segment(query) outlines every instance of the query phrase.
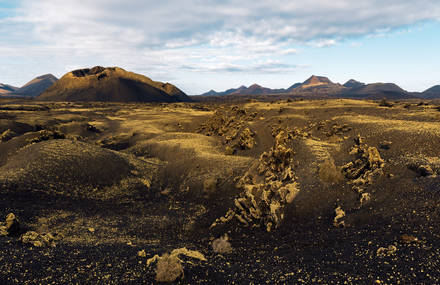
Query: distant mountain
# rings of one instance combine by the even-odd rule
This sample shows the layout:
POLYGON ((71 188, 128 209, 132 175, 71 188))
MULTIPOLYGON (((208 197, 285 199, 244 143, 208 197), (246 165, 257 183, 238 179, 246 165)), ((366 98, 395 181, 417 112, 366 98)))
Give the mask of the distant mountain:
POLYGON ((287 89, 288 93, 289 92, 298 87, 302 85, 302 83, 296 83, 294 84, 287 89))
POLYGON ((353 88, 360 87, 365 85, 365 83, 360 82, 353 79, 350 79, 350 80, 346 82, 343 86, 349 88, 353 88))
POLYGON ((356 98, 369 99, 380 99, 384 98, 389 99, 400 99, 413 98, 415 97, 395 84, 391 83, 372 83, 374 84, 369 84, 347 89, 341 94, 344 97, 356 98))
MULTIPOLYGON (((397 99, 418 98, 414 93, 410 93, 404 90, 395 84, 391 83, 380 83, 366 84, 352 79, 348 81, 343 85, 337 83, 333 83, 329 78, 322 76, 317 76, 313 75, 302 83, 295 83, 287 89, 273 89, 262 87, 256 84, 249 87, 242 86, 236 89, 230 89, 223 92, 217 92, 213 90, 201 95, 209 96, 238 95, 284 95, 313 96, 339 98, 337 97, 364 99, 380 99, 385 98, 393 100, 397 99)), ((440 85, 429 89, 423 93, 427 99, 431 98, 440 98, 440 85)))
POLYGON ((244 86, 240 86, 239 88, 233 89, 229 89, 223 92, 217 92, 213 90, 209 90, 211 91, 202 94, 202 96, 215 96, 236 95, 262 95, 277 94, 284 93, 287 91, 284 89, 272 89, 264 87, 261 86, 257 84, 254 84, 248 87, 244 86))
POLYGON ((211 89, 211 90, 201 95, 204 96, 217 96, 220 94, 214 90, 211 89))
POLYGON ((12 85, 2 84, 0 82, 0 96, 2 95, 11 93, 17 90, 18 88, 19 87, 10 86, 12 85))
POLYGON ((45 75, 39 76, 30 81, 20 88, 14 91, 14 95, 24 96, 29 97, 35 97, 39 95, 44 92, 44 91, 55 83, 58 79, 54 76, 51 74, 47 74, 45 75))
POLYGON ((38 100, 57 101, 91 101, 114 102, 173 102, 190 101, 189 97, 183 92, 175 86, 169 83, 165 83, 154 81, 147 77, 142 75, 127 71, 118 67, 107 67, 95 66, 97 67, 75 70, 66 74, 37 98, 38 100))
POLYGON ((323 85, 333 84, 327 77, 319 76, 312 75, 311 77, 302 83, 299 87, 303 89, 305 89, 318 86, 323 85))
POLYGON ((313 95, 311 94, 320 95, 333 95, 339 93, 346 88, 337 83, 334 83, 327 78, 328 77, 318 76, 313 75, 301 84, 294 84, 298 86, 292 89, 291 89, 289 93, 294 94, 298 94, 313 95))
POLYGON ((440 98, 440 85, 436 85, 428 89, 421 93, 421 97, 427 99, 436 99, 440 98))

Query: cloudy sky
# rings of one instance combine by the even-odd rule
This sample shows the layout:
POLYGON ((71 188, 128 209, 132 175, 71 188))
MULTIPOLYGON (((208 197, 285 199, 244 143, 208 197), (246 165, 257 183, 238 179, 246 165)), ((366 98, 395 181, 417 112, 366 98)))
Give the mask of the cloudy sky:
POLYGON ((393 82, 410 91, 422 91, 440 82, 440 2, 436 0, 305 0, 301 1, 259 0, 81 0, 70 1, 49 0, 0 0, 0 82, 20 86, 36 76, 50 72, 59 77, 70 70, 98 65, 117 66, 148 76, 155 80, 172 82, 189 94, 198 94, 212 89, 219 90, 257 83, 270 88, 286 88, 296 82, 302 82, 312 74, 328 76, 333 81, 343 83, 351 78, 366 82, 393 82))

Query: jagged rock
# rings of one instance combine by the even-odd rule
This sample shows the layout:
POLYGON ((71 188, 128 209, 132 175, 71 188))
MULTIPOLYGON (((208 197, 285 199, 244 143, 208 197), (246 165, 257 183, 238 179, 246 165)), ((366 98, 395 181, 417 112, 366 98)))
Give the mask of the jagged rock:
POLYGON ((346 164, 347 165, 342 166, 342 170, 346 177, 352 181, 349 182, 353 185, 352 188, 353 190, 360 193, 363 192, 365 187, 371 184, 376 176, 383 173, 382 168, 385 166, 384 161, 381 157, 379 151, 374 147, 370 147, 364 143, 362 137, 358 136, 355 140, 355 144, 350 151, 350 154, 355 155, 355 160, 346 164))
POLYGON ((360 206, 361 206, 367 203, 371 200, 371 195, 368 193, 362 193, 360 199, 360 206))
POLYGON ((246 226, 264 227, 268 232, 280 225, 284 218, 284 210, 287 204, 292 203, 299 191, 298 185, 295 179, 292 167, 294 151, 287 145, 290 138, 286 132, 282 131, 275 137, 275 144, 269 152, 264 152, 260 157, 259 162, 249 169, 243 177, 237 182, 237 187, 242 190, 240 197, 236 198, 234 202, 234 208, 229 210, 225 216, 218 219, 210 226, 212 227, 229 222, 235 217, 238 221, 246 226))
POLYGON ((346 214, 345 213, 339 205, 335 210, 334 226, 338 228, 343 227, 345 227, 345 221, 343 220, 346 214))
POLYGON ((198 251, 189 250, 185 248, 180 248, 178 249, 174 249, 170 254, 166 253, 161 256, 156 255, 151 258, 147 259, 147 266, 151 266, 152 264, 157 262, 156 271, 156 281, 161 282, 173 282, 184 275, 184 269, 182 265, 183 261, 179 257, 180 255, 184 255, 190 258, 197 259, 201 261, 207 261, 203 254, 198 251))
POLYGON ((34 231, 29 231, 27 232, 21 236, 20 240, 24 243, 26 244, 30 244, 36 247, 44 247, 49 246, 53 247, 56 246, 55 241, 61 238, 56 235, 49 233, 44 234, 40 234, 34 231))
POLYGON ((240 134, 238 145, 241 149, 252 149, 256 143, 254 139, 255 133, 250 130, 249 128, 245 128, 240 134))
POLYGON ((219 136, 223 138, 223 144, 227 145, 226 148, 226 154, 231 155, 238 149, 251 149, 256 145, 255 134, 249 127, 246 122, 255 118, 256 113, 248 114, 247 110, 234 106, 228 110, 217 110, 209 120, 201 125, 202 126, 198 129, 198 133, 202 133, 208 136, 219 136))
POLYGON ((393 245, 391 245, 386 248, 382 247, 379 248, 376 253, 378 257, 384 257, 394 255, 397 251, 397 247, 393 245))
POLYGON ((20 229, 19 222, 17 218, 13 213, 9 213, 6 217, 5 221, 4 223, 0 223, 0 236, 13 235, 18 233, 20 229))
POLYGON ((145 250, 141 250, 140 252, 139 250, 137 255, 140 257, 146 257, 146 251, 145 250))

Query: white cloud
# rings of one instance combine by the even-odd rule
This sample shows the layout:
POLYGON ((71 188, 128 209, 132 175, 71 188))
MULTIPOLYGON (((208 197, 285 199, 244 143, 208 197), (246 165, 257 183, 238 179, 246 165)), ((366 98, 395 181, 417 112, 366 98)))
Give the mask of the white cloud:
POLYGON ((148 1, 97 0, 93 1, 83 0, 70 1, 46 0, 23 0, 17 21, 31 24, 34 32, 38 38, 50 42, 55 40, 62 44, 75 44, 107 46, 111 43, 127 46, 158 47, 167 46, 172 47, 187 43, 202 43, 222 46, 239 43, 248 38, 255 42, 270 42, 287 41, 300 42, 339 37, 368 34, 385 31, 424 20, 437 19, 440 15, 440 7, 437 0, 404 1, 400 0, 381 1, 377 0, 358 1, 344 0, 312 0, 287 3, 282 0, 261 1, 249 0, 208 1, 188 0, 148 1))
POLYGON ((337 44, 336 40, 332 39, 322 39, 315 42, 311 43, 311 45, 319 48, 328 47, 329 47, 333 46, 337 44))
POLYGON ((63 66, 72 66, 95 63, 120 65, 139 72, 145 70, 149 75, 162 74, 165 67, 169 73, 179 71, 178 67, 193 66, 195 70, 248 72, 252 71, 287 72, 294 70, 294 64, 263 66, 255 63, 259 60, 282 60, 296 58, 299 46, 329 47, 349 38, 368 35, 379 35, 423 21, 440 19, 440 6, 437 0, 366 0, 362 1, 342 0, 311 0, 295 1, 275 0, 135 0, 82 0, 70 1, 48 0, 20 0, 18 8, 9 18, 0 19, 0 46, 2 51, 8 50, 17 56, 31 56, 42 60, 49 58, 63 66))

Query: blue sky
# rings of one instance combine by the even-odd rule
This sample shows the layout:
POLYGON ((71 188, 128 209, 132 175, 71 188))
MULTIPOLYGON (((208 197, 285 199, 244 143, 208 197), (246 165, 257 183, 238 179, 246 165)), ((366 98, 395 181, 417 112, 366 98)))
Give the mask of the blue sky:
POLYGON ((70 1, 44 0, 0 0, 0 82, 20 86, 38 75, 52 73, 59 77, 70 70, 97 65, 117 66, 146 75, 155 80, 172 82, 189 94, 198 94, 214 89, 219 91, 234 87, 256 83, 271 88, 286 88, 294 83, 303 81, 313 74, 328 76, 332 81, 342 83, 352 78, 368 83, 375 82, 393 82, 410 91, 422 91, 434 85, 440 84, 440 3, 436 0, 366 0, 362 1, 340 0, 313 0, 288 2, 280 0, 170 0, 166 1, 138 0, 82 0, 70 1))

